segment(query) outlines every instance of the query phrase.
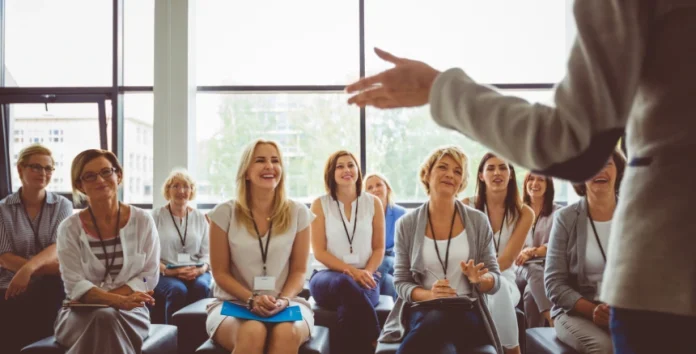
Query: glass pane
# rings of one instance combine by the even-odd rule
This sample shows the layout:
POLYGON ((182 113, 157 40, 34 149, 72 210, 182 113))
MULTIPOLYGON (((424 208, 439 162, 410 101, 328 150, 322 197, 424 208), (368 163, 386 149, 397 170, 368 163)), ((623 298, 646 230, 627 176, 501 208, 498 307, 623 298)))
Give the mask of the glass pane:
MULTIPOLYGON (((443 128, 434 123, 430 115, 429 107, 415 109, 393 110, 383 110, 367 109, 367 169, 371 172, 381 172, 390 179, 397 201, 402 202, 425 201, 427 197, 418 176, 421 165, 433 150, 440 146, 454 144, 461 147, 469 159, 468 173, 469 182, 465 191, 459 195, 463 197, 474 195, 476 184, 476 170, 483 155, 490 150, 460 134, 443 128)), ((549 102, 552 97, 552 91, 516 91, 513 93, 533 102, 549 102)), ((567 189, 561 184, 556 184, 556 200, 566 200, 567 189)), ((526 170, 516 166, 517 182, 521 188, 526 170)))
POLYGON ((142 94, 124 94, 124 155, 122 163, 125 171, 123 187, 124 193, 124 201, 131 203, 153 203, 153 193, 157 193, 158 188, 153 187, 153 93, 144 93, 142 94))
POLYGON ((72 189, 71 185, 70 170, 72 162, 75 156, 84 150, 92 148, 100 148, 99 137, 98 112, 97 104, 93 103, 83 104, 48 104, 48 111, 43 104, 10 104, 10 153, 12 176, 12 190, 17 191, 21 186, 16 167, 19 151, 32 143, 40 143, 50 149, 56 164, 51 181, 47 188, 49 191, 70 193, 72 189))
POLYGON ((462 68, 475 80, 488 83, 522 83, 555 82, 563 77, 566 61, 566 1, 552 0, 527 1, 433 0, 423 6, 423 1, 411 0, 384 0, 380 1, 366 1, 366 64, 368 74, 380 71, 391 65, 380 60, 371 50, 376 46, 398 56, 421 60, 440 70, 456 67, 462 68))
POLYGON ((5 86, 110 86, 112 81, 112 0, 6 0, 5 42, 6 74, 5 86))
POLYGON ((124 84, 127 86, 153 86, 154 70, 154 0, 124 0, 124 84))
POLYGON ((197 201, 201 203, 216 203, 236 197, 235 177, 243 148, 252 140, 259 138, 275 140, 281 145, 288 179, 286 185, 290 197, 300 201, 307 202, 324 193, 323 167, 330 154, 339 149, 347 149, 358 157, 360 153, 359 122, 359 110, 346 104, 347 95, 341 94, 296 94, 279 93, 275 94, 197 94, 197 175, 199 187, 197 201))
POLYGON ((357 0, 300 0, 296 1, 274 0, 244 1, 207 0, 196 2, 196 60, 198 85, 317 85, 346 84, 359 76, 359 16, 357 0))

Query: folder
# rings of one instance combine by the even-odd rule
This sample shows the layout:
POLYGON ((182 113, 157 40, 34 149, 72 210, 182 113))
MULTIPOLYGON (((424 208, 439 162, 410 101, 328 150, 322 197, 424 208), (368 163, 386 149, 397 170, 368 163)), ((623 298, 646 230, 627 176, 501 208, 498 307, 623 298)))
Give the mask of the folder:
POLYGON ((222 306, 221 313, 222 315, 229 316, 241 319, 272 323, 293 322, 302 320, 302 315, 299 306, 290 306, 270 317, 263 317, 253 313, 245 307, 228 301, 225 301, 222 306))

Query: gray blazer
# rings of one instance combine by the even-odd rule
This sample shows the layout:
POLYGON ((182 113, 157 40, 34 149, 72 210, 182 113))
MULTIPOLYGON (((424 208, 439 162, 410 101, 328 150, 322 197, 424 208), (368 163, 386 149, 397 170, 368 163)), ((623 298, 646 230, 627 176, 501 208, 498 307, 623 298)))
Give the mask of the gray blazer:
POLYGON ((555 212, 555 214, 548 247, 544 277, 547 296, 553 304, 551 312, 552 318, 572 310, 576 302, 582 297, 592 302, 598 290, 595 283, 589 281, 585 273, 586 245, 588 234, 587 225, 588 221, 587 204, 584 198, 579 201, 555 212))
MULTIPOLYGON (((429 203, 425 203, 419 208, 408 213, 397 222, 395 241, 394 285, 399 296, 393 309, 388 317, 379 341, 388 343, 401 342, 408 329, 408 316, 404 315, 404 309, 412 302, 411 293, 417 287, 422 286, 426 272, 422 257, 422 247, 426 231, 427 219, 427 210, 429 203)), ((483 262, 495 280, 494 288, 490 291, 491 295, 499 290, 500 286, 499 278, 500 274, 492 241, 493 235, 487 217, 482 213, 456 200, 456 205, 466 231, 470 249, 469 259, 473 259, 475 263, 483 262)), ((477 298, 476 307, 483 317, 486 330, 498 353, 503 352, 493 321, 486 305, 487 298, 474 287, 473 296, 477 298)))

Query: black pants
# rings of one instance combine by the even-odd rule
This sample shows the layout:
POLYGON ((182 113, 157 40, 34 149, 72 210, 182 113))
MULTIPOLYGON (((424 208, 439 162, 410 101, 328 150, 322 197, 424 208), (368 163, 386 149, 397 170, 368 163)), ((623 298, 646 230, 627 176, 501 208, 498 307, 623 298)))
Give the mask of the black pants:
POLYGON ((65 297, 62 279, 58 276, 45 276, 31 282, 26 292, 9 300, 5 300, 6 289, 0 289, 0 344, 3 353, 12 354, 18 353, 23 347, 43 338, 53 335, 53 328, 57 313, 65 297))
POLYGON ((411 308, 403 310, 408 311, 409 321, 409 328, 396 354, 449 353, 467 353, 474 348, 492 343, 485 330, 483 319, 478 310, 428 309, 418 309, 411 308))

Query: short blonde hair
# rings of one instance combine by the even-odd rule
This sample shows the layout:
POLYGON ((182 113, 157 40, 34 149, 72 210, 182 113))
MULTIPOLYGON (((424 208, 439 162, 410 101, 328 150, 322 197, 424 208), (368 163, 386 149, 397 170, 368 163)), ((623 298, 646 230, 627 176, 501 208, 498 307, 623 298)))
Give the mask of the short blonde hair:
POLYGON ((265 144, 273 146, 277 151, 282 171, 281 178, 275 189, 272 211, 271 212, 271 221, 274 226, 275 234, 281 234, 289 229, 291 222, 291 215, 290 202, 287 197, 285 189, 286 172, 284 166, 282 154, 279 144, 272 140, 256 139, 248 144, 243 150, 236 176, 237 196, 235 210, 235 218, 237 222, 244 226, 251 235, 255 232, 254 228, 250 205, 252 198, 247 178, 247 172, 253 161, 254 152, 257 146, 265 144))
POLYGON ((18 156, 17 165, 20 166, 24 166, 29 160, 33 155, 44 155, 50 157, 53 165, 55 166, 55 160, 53 159, 52 152, 46 147, 40 144, 31 144, 20 151, 18 156))
POLYGON ((191 192, 189 200, 194 200, 196 196, 196 185, 194 181, 188 172, 185 168, 177 168, 172 170, 162 186, 162 193, 166 201, 170 201, 169 188, 173 185, 175 180, 178 179, 183 181, 187 183, 191 188, 191 192))
POLYGON ((455 162, 459 164, 462 169, 462 183, 457 190, 457 194, 463 191, 468 186, 468 159, 465 153, 457 146, 453 145, 444 146, 434 150, 421 166, 420 173, 420 180, 424 187, 427 194, 430 196, 429 175, 436 163, 446 156, 449 156, 455 160, 455 162))
POLYGON ((370 178, 375 177, 376 177, 383 181, 383 182, 387 188, 387 193, 386 197, 387 199, 387 203, 389 206, 393 206, 395 202, 394 199, 394 195, 393 190, 389 181, 384 175, 378 172, 374 172, 367 174, 364 179, 364 185, 363 189, 367 191, 367 182, 370 178))
POLYGON ((107 150, 95 149, 88 149, 78 154, 73 160, 71 167, 71 179, 73 199, 73 204, 78 205, 86 199, 86 195, 79 190, 82 182, 80 178, 84 168, 90 161, 100 157, 105 157, 112 165, 116 169, 115 173, 119 176, 119 186, 123 179, 123 168, 115 154, 107 150))

